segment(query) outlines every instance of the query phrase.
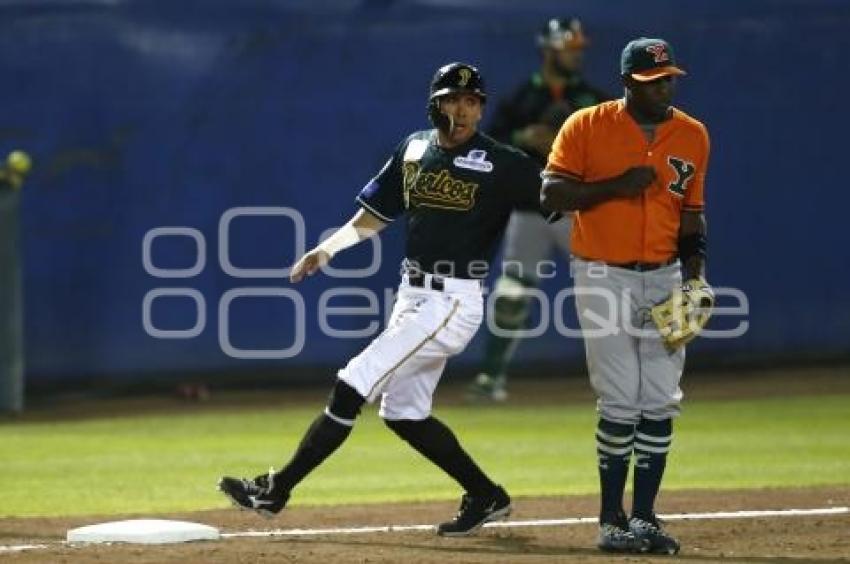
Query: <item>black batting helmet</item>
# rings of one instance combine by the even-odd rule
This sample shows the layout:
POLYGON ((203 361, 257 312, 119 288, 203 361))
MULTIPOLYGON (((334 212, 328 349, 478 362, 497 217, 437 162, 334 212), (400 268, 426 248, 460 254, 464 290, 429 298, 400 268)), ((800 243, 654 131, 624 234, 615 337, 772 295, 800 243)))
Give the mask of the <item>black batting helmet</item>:
POLYGON ((440 67, 435 73, 430 84, 427 108, 428 118, 434 126, 440 129, 447 129, 450 123, 447 117, 439 110, 439 97, 454 93, 467 93, 477 96, 483 104, 486 100, 486 94, 483 80, 479 71, 476 67, 463 63, 455 62, 440 67))
POLYGON ((563 49, 568 47, 577 48, 583 48, 588 42, 587 38, 584 34, 581 21, 575 17, 570 18, 553 18, 549 20, 537 34, 537 45, 541 48, 546 48, 563 49))
POLYGON ((486 99, 483 80, 479 71, 476 67, 463 63, 455 62, 440 67, 435 73, 431 81, 429 100, 451 93, 463 92, 473 94, 480 98, 483 103, 486 99))

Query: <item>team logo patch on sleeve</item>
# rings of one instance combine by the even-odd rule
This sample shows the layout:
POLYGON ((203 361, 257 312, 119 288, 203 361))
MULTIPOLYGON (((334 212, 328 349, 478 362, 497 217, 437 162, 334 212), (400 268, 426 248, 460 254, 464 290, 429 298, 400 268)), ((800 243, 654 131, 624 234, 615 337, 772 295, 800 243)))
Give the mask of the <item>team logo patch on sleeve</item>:
POLYGON ((467 156, 459 156, 455 158, 453 162, 456 167, 463 168, 483 172, 491 172, 493 169, 493 163, 486 160, 486 151, 478 149, 470 151, 467 156))
POLYGON ((688 186, 688 183, 695 173, 696 169, 694 164, 674 156, 669 156, 667 160, 669 165, 673 168, 677 175, 677 179, 668 185, 669 190, 678 196, 683 197, 688 186))

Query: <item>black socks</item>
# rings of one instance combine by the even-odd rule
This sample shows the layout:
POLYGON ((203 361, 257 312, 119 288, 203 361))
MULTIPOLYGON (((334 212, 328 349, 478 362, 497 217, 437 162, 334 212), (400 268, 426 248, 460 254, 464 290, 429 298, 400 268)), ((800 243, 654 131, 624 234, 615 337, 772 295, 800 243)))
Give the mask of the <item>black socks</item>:
POLYGON ((481 496, 492 492, 497 486, 483 472, 467 453, 462 448, 453 432, 444 424, 432 416, 422 420, 385 420, 386 425, 421 454, 452 477, 472 496, 481 496))
POLYGON ((330 395, 328 406, 323 414, 316 418, 306 432, 294 455, 287 465, 275 475, 275 490, 289 492, 308 474, 336 450, 345 440, 351 432, 356 418, 365 399, 346 383, 338 379, 330 395))
POLYGON ((327 414, 322 414, 315 419, 305 434, 295 453, 287 465, 275 474, 275 489, 287 492, 291 491, 301 480, 328 457, 343 443, 350 433, 353 427, 341 424, 330 418, 327 414))
MULTIPOLYGON (((314 469, 333 453, 348 437, 364 400, 354 389, 339 380, 331 394, 328 407, 323 414, 316 418, 306 432, 294 455, 285 467, 275 474, 275 493, 289 492, 314 469)), ((461 446, 453 432, 444 424, 432 416, 422 420, 385 420, 386 425, 416 450, 452 477, 472 496, 487 495, 498 487, 483 472, 461 446)))

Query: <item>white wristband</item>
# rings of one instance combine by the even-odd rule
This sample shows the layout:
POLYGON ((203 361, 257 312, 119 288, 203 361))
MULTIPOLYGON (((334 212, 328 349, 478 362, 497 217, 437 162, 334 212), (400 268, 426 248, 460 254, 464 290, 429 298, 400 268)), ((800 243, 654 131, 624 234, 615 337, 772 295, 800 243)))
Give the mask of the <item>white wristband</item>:
POLYGON ((353 225, 347 223, 316 247, 325 252, 332 258, 338 252, 354 245, 361 241, 361 236, 353 225))

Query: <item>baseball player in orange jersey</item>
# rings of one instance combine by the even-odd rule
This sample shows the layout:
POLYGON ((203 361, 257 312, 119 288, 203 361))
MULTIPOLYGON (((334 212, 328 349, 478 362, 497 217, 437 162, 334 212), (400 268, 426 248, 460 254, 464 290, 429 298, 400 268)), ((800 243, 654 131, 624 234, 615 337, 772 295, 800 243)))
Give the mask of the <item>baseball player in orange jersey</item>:
POLYGON ((598 398, 597 448, 601 491, 599 548, 608 551, 676 554, 680 544, 663 529, 653 510, 672 438, 672 418, 678 414, 682 393, 679 386, 685 359, 684 347, 672 348, 651 325, 650 310, 687 283, 711 292, 704 279, 705 230, 703 190, 709 151, 709 136, 703 124, 671 105, 676 77, 686 73, 676 66, 670 45, 661 39, 640 38, 630 42, 622 52, 621 71, 626 97, 574 112, 563 125, 553 145, 544 174, 542 200, 547 208, 575 212, 571 242, 578 314, 584 337, 590 382, 598 398), (621 505, 632 452, 635 456, 632 514, 628 519, 621 505))

